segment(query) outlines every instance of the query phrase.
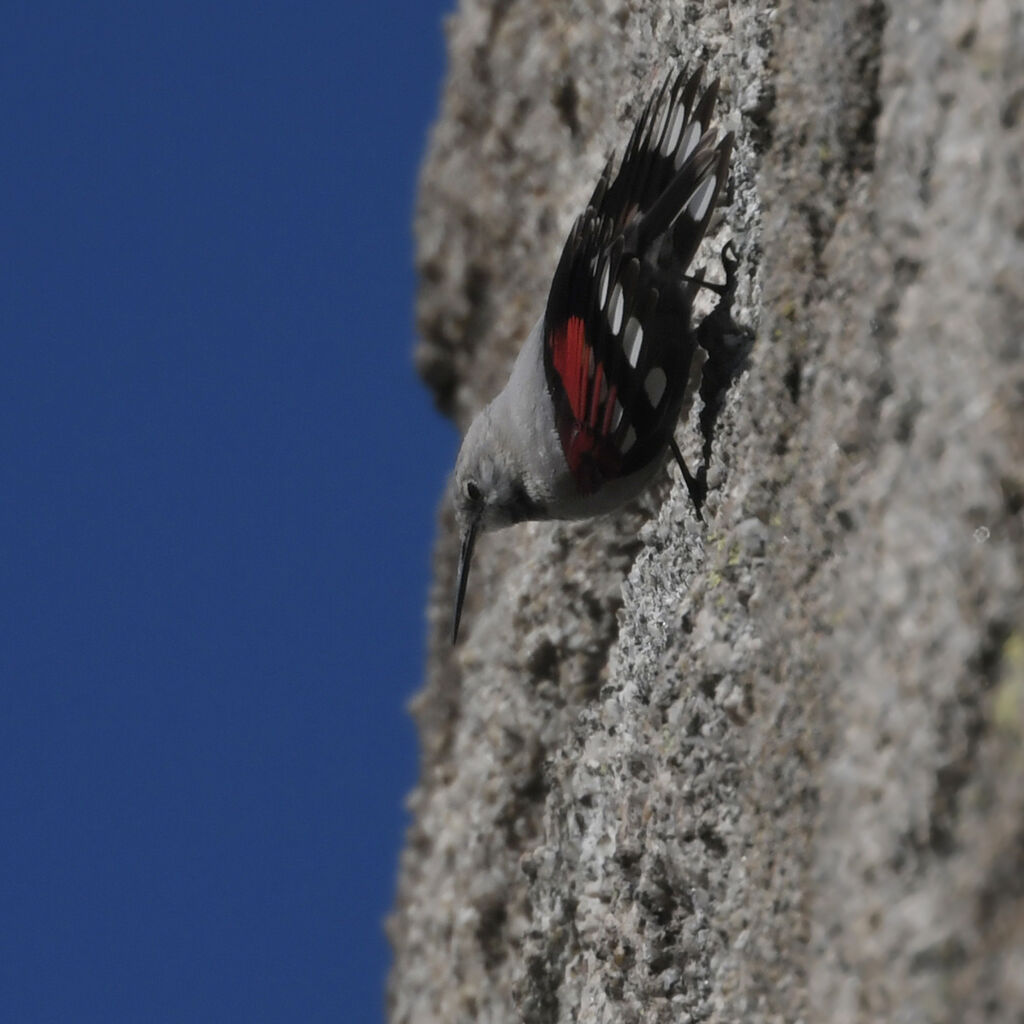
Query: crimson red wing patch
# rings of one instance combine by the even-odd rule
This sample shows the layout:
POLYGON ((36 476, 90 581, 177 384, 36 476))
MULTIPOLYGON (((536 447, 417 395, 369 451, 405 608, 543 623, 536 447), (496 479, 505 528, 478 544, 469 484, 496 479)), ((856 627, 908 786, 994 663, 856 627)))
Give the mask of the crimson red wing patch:
POLYGON ((588 352, 585 328, 581 317, 572 316, 562 328, 553 330, 550 340, 553 362, 567 396, 573 415, 580 422, 584 421, 588 390, 588 368, 591 358, 588 352))
POLYGON ((593 348, 588 343, 585 325, 581 316, 571 316, 563 327, 550 331, 548 345, 554 369, 559 378, 568 408, 556 417, 562 445, 570 471, 580 493, 593 493, 607 480, 618 474, 621 460, 617 448, 612 440, 613 422, 616 403, 616 388, 608 385, 603 365, 596 360, 593 348))

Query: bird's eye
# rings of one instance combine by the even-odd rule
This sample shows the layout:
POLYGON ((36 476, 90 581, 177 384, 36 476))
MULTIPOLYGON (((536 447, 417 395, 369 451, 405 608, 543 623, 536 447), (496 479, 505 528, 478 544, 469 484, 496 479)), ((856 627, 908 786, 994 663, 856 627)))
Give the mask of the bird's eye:
POLYGON ((481 502, 482 498, 482 493, 479 487, 474 481, 470 480, 465 485, 465 494, 469 501, 475 504, 481 502))

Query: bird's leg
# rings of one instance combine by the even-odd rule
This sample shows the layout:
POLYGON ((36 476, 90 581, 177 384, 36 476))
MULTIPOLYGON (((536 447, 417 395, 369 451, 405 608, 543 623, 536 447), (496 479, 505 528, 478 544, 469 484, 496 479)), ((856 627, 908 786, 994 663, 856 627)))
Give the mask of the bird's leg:
POLYGON ((673 436, 670 441, 672 452, 681 471, 694 507, 697 518, 703 523, 704 521, 701 509, 706 491, 706 484, 703 480, 699 482, 690 472, 681 452, 673 436))
POLYGON ((721 257, 726 279, 724 284, 715 288, 720 297, 715 307, 698 325, 695 332, 697 342, 708 354, 708 363, 705 367, 701 394, 706 398, 704 381, 713 380, 716 390, 723 386, 728 387, 748 352, 753 341, 750 331, 736 324, 732 316, 731 305, 734 298, 738 281, 738 263, 731 241, 722 248, 721 257))
POLYGON ((707 281, 703 278, 707 268, 702 267, 694 275, 682 275, 682 280, 693 285, 693 293, 694 295, 702 288, 712 292, 720 297, 725 296, 729 283, 723 284, 707 281))
POLYGON ((704 280, 704 276, 706 271, 706 267, 700 267, 693 275, 685 274, 681 275, 681 280, 693 286, 690 295, 695 297, 701 288, 707 288, 715 292, 720 286, 709 283, 704 280))
POLYGON ((701 377, 700 392, 702 403, 700 426, 703 439, 702 463, 697 472, 695 482, 702 497, 706 494, 706 477, 712 450, 714 430, 717 419, 729 389, 741 370, 754 340, 750 331, 736 324, 732 316, 731 306, 737 287, 739 262, 731 242, 723 247, 720 255, 726 279, 724 285, 712 286, 704 284, 719 295, 719 300, 713 310, 697 326, 695 334, 697 342, 708 354, 701 377))
POLYGON ((694 294, 702 288, 712 292, 720 297, 720 305, 722 300, 727 300, 730 304, 735 292, 737 281, 736 269, 739 264, 731 241, 725 244, 720 255, 726 275, 726 281, 721 284, 705 280, 706 267, 699 268, 694 275, 682 275, 682 280, 695 286, 694 294), (731 249, 732 256, 728 255, 731 249))

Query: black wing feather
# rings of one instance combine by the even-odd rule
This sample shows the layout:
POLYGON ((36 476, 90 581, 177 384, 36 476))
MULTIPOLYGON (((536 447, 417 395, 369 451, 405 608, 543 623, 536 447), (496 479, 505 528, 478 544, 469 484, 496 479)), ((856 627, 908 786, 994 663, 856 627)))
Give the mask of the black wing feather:
POLYGON ((684 395, 695 344, 689 329, 690 293, 683 276, 704 235, 728 172, 732 140, 729 134, 717 143, 710 120, 718 86, 713 81, 699 97, 703 68, 688 76, 684 70, 664 82, 649 99, 632 133, 616 176, 611 177, 612 160, 606 165, 588 205, 572 228, 554 275, 545 314, 545 370, 567 461, 582 491, 595 490, 607 479, 640 469, 663 450, 671 436, 684 395), (665 374, 664 395, 657 395, 660 378, 648 376, 656 370, 665 374))

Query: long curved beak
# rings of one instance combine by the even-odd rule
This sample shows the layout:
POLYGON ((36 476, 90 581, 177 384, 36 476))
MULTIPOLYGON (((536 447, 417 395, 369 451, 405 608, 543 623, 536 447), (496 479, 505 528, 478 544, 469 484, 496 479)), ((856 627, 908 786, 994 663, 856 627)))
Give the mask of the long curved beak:
POLYGON ((474 518, 470 522, 463 536, 458 568, 452 640, 453 644, 457 641, 462 609, 469 573, 474 545, 480 519, 474 518))

